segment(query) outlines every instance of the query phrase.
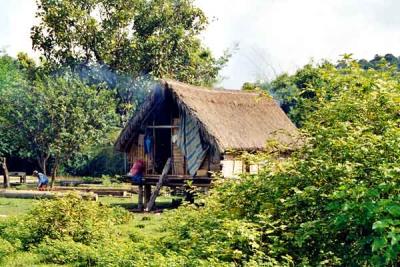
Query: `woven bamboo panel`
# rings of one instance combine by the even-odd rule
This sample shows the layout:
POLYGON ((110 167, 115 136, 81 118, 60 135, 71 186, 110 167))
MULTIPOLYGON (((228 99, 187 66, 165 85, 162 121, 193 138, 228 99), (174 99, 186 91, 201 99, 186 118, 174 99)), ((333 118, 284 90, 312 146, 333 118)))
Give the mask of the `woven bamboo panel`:
MULTIPOLYGON (((176 142, 173 142, 172 147, 172 154, 173 162, 172 169, 172 173, 178 175, 183 175, 186 173, 185 166, 185 161, 184 156, 180 149, 177 145, 176 142)), ((178 136, 179 130, 178 128, 173 128, 172 131, 172 135, 176 137, 178 136)), ((177 126, 180 122, 180 119, 176 118, 174 119, 173 120, 173 125, 177 126)))

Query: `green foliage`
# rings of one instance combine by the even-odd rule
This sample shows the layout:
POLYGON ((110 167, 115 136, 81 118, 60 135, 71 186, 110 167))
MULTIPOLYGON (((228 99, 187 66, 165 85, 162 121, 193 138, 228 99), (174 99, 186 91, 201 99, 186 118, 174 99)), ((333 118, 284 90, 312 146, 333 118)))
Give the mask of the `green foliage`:
POLYGON ((39 0, 36 16, 41 20, 38 25, 32 27, 32 35, 33 47, 43 53, 46 59, 54 64, 71 66, 96 63, 101 65, 105 64, 111 68, 122 73, 128 73, 136 77, 144 75, 150 75, 154 77, 167 77, 196 84, 212 84, 217 79, 218 73, 227 60, 228 55, 217 59, 212 56, 211 51, 202 45, 199 36, 207 24, 207 19, 201 9, 195 7, 192 0, 177 1, 171 0, 166 1, 154 0, 150 1, 144 0, 81 0, 77 1, 67 0, 58 1, 46 0, 39 0))
POLYGON ((122 223, 126 217, 122 217, 113 216, 114 211, 102 206, 95 202, 87 201, 83 201, 78 197, 72 197, 68 198, 62 198, 57 201, 44 201, 38 204, 38 206, 30 212, 30 227, 32 243, 39 243, 46 237, 53 239, 62 239, 68 237, 74 241, 89 245, 94 242, 110 237, 109 229, 112 225, 122 223))
POLYGON ((35 253, 42 255, 42 260, 45 262, 49 262, 59 264, 65 264, 72 263, 76 266, 94 266, 96 255, 95 249, 92 247, 75 241, 69 238, 65 239, 47 239, 43 242, 35 249, 35 253))
POLYGON ((63 164, 63 173, 67 173, 74 176, 85 176, 100 177, 104 175, 112 176, 124 174, 125 162, 124 154, 115 150, 114 143, 120 131, 119 127, 112 134, 106 137, 104 141, 95 145, 96 146, 91 145, 84 149, 74 157, 63 164))
MULTIPOLYGON (((41 262, 63 264, 113 266, 398 266, 400 255, 400 199, 399 195, 400 161, 400 75, 393 68, 364 69, 348 57, 341 61, 340 69, 328 63, 316 70, 320 78, 305 85, 303 92, 310 92, 311 98, 302 99, 301 104, 305 111, 302 120, 302 130, 305 137, 304 146, 284 160, 268 153, 253 155, 249 161, 263 161, 264 169, 257 175, 244 175, 240 179, 222 180, 212 190, 210 196, 199 200, 196 205, 187 205, 166 213, 160 233, 155 236, 141 234, 146 222, 140 221, 127 233, 121 234, 125 226, 118 226, 125 213, 72 198, 44 204, 44 208, 37 208, 23 219, 8 220, 0 225, 0 237, 8 242, 20 253, 24 250, 40 256, 41 262)), ((4 260, 11 257, 6 244, 4 260)))
POLYGON ((5 97, 9 104, 13 108, 13 112, 5 114, 9 122, 13 127, 17 127, 24 141, 25 153, 27 157, 37 158, 43 170, 47 169, 44 162, 52 156, 53 161, 53 173, 59 165, 66 161, 87 146, 101 140, 107 131, 115 125, 115 106, 110 92, 85 85, 82 81, 68 73, 63 76, 38 78, 32 87, 24 88, 19 88, 10 92, 5 97))
POLYGON ((39 261, 48 263, 65 264, 70 263, 81 266, 95 265, 108 266, 117 263, 112 266, 126 266, 122 263, 128 261, 130 256, 129 252, 131 244, 128 239, 121 238, 117 226, 131 222, 132 217, 128 212, 120 208, 111 208, 92 201, 83 201, 77 194, 55 200, 42 200, 35 204, 34 208, 26 215, 4 221, 0 225, 0 240, 4 240, 0 247, 0 255, 8 255, 16 251, 28 251, 39 256, 39 261))
POLYGON ((390 66, 400 69, 400 58, 395 56, 391 54, 387 54, 383 56, 379 55, 375 55, 373 59, 368 61, 365 59, 358 60, 359 65, 364 69, 384 69, 390 66))
POLYGON ((242 90, 245 91, 253 91, 260 90, 260 86, 259 88, 258 84, 246 82, 242 85, 242 90))
POLYGON ((119 209, 111 209, 96 202, 81 200, 79 196, 75 195, 69 197, 61 198, 55 201, 42 200, 35 204, 35 207, 23 218, 23 222, 20 220, 11 220, 8 227, 7 224, 2 236, 8 237, 10 242, 19 239, 24 247, 39 244, 47 238, 54 239, 60 239, 69 238, 79 243, 87 244, 108 238, 113 234, 110 228, 114 225, 122 224, 130 219, 129 215, 119 209))
POLYGON ((12 104, 7 101, 6 96, 11 92, 17 88, 22 87, 26 85, 25 77, 24 73, 20 69, 20 67, 17 61, 10 57, 6 55, 0 55, 0 156, 4 156, 9 155, 17 149, 18 145, 16 141, 18 134, 12 126, 9 121, 6 115, 13 111, 12 104))
POLYGON ((261 242, 261 233, 257 230, 257 226, 249 222, 231 219, 227 218, 226 214, 220 214, 215 212, 216 207, 212 207, 205 209, 192 206, 185 206, 169 214, 166 220, 165 225, 168 235, 163 241, 162 246, 186 258, 185 266, 206 266, 212 263, 229 266, 233 263, 239 264, 244 262, 261 260, 264 254, 259 250, 261 242), (184 217, 185 220, 179 219, 184 217))
POLYGON ((0 260, 5 256, 6 256, 14 252, 15 250, 11 243, 4 239, 0 238, 0 260))
MULTIPOLYGON (((345 88, 344 84, 332 85, 332 75, 343 75, 343 77, 348 77, 349 82, 357 82, 347 72, 349 63, 347 59, 351 59, 351 54, 342 56, 344 59, 335 64, 325 61, 319 64, 310 63, 298 70, 293 75, 283 74, 279 76, 273 81, 264 83, 256 83, 251 86, 255 87, 259 87, 270 92, 273 97, 279 101, 282 108, 296 125, 302 126, 311 114, 316 111, 319 107, 323 106, 323 102, 330 99, 341 90, 345 88)), ((353 65, 359 65, 362 69, 369 70, 387 71, 397 73, 399 68, 399 59, 390 54, 383 56, 376 55, 372 60, 368 61, 364 59, 352 62, 353 65)))
POLYGON ((322 64, 315 66, 313 64, 309 64, 300 69, 293 75, 284 74, 279 76, 273 81, 269 83, 260 84, 260 87, 270 92, 273 97, 279 101, 282 108, 289 116, 293 122, 300 126, 306 120, 308 115, 309 115, 321 106, 322 97, 328 98, 336 91, 336 87, 333 92, 320 91, 328 81, 326 81, 332 71, 335 71, 335 66, 328 62, 323 62, 322 64))
POLYGON ((270 160, 264 172, 257 176, 245 177, 240 181, 232 181, 220 187, 214 197, 233 218, 250 220, 259 224, 263 229, 264 250, 266 254, 278 260, 290 256, 296 265, 388 266, 398 264, 399 250, 397 240, 399 212, 398 181, 399 177, 400 133, 399 129, 400 115, 400 86, 397 72, 390 70, 363 70, 353 61, 345 60, 345 67, 340 69, 327 67, 319 69, 325 82, 317 88, 310 83, 304 91, 313 90, 319 102, 319 107, 305 117, 303 129, 309 136, 305 146, 286 161, 274 161, 266 156, 259 160, 270 160))

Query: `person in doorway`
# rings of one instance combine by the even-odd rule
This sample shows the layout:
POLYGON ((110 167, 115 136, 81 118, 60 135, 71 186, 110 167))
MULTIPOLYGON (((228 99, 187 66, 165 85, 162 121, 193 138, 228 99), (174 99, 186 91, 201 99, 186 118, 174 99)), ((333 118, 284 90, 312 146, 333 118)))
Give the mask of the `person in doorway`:
POLYGON ((45 191, 48 185, 49 180, 47 176, 42 173, 39 172, 35 170, 32 174, 38 178, 38 184, 37 189, 40 191, 45 191))
POLYGON ((145 169, 145 165, 143 160, 136 160, 133 165, 128 174, 128 175, 131 179, 132 183, 142 185, 143 183, 143 174, 145 169))

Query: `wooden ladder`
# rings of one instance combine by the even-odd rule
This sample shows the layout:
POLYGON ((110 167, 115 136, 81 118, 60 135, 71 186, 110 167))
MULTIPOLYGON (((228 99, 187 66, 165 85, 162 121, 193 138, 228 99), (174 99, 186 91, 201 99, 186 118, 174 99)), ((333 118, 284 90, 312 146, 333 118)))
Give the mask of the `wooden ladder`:
POLYGON ((171 158, 168 158, 168 159, 164 167, 157 184, 156 187, 152 193, 149 201, 145 210, 146 211, 151 211, 155 203, 155 201, 157 197, 167 175, 171 167, 171 158))

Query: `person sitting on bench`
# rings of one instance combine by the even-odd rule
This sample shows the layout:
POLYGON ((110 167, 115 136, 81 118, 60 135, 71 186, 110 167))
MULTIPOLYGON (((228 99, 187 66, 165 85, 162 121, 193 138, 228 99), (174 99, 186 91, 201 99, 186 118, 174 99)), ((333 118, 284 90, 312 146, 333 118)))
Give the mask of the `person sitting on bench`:
POLYGON ((33 175, 38 177, 38 184, 37 189, 40 191, 45 191, 47 187, 49 181, 47 176, 42 173, 39 172, 35 170, 33 173, 33 175))
POLYGON ((144 161, 142 160, 136 160, 129 172, 128 175, 130 177, 133 184, 137 184, 142 185, 143 181, 143 175, 145 167, 144 165, 144 161))

